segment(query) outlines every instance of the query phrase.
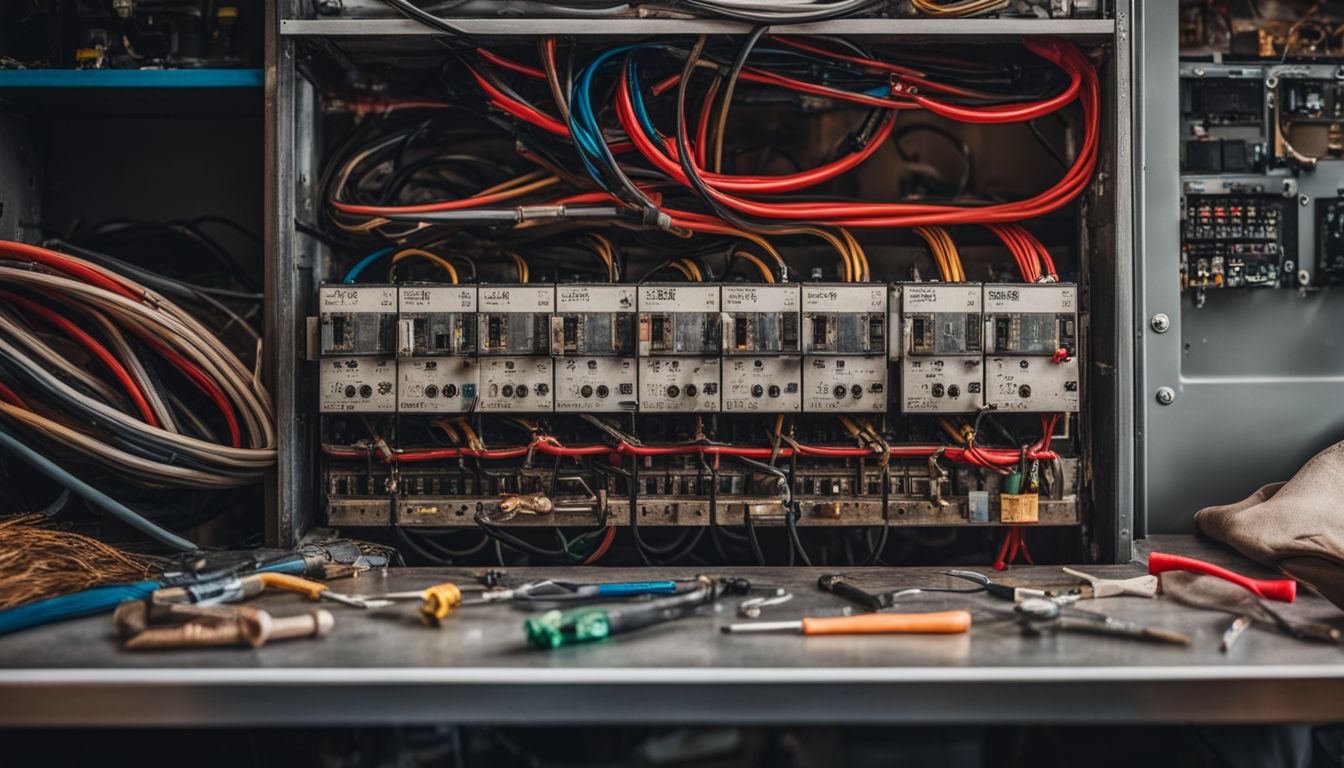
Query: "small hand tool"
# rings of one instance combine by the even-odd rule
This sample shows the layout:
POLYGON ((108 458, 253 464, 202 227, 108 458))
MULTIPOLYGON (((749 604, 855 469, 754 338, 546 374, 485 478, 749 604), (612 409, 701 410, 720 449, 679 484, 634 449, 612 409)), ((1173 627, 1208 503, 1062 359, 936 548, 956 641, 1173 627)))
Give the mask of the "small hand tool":
POLYGON ((773 596, 761 596, 749 598, 740 602, 737 608, 738 615, 744 618, 759 618, 764 608, 781 605, 793 600, 793 594, 779 587, 773 596))
POLYGON ((978 583, 979 587, 967 591, 983 591, 998 598, 1018 602, 1032 598, 1046 598, 1069 601, 1084 598, 1084 593, 1082 589, 1066 590, 1043 588, 1014 587, 994 582, 990 577, 974 571, 948 570, 945 575, 978 583))
POLYGON ((878 611, 892 607, 896 599, 923 593, 971 593, 983 591, 983 587, 958 588, 954 587, 915 587, 899 589, 881 593, 870 593, 848 582, 843 575, 836 574, 826 574, 819 577, 817 584, 820 590, 832 593, 849 600, 869 611, 878 611))
POLYGON ((1184 556, 1156 552, 1149 554, 1149 574, 1156 575, 1172 570, 1188 571, 1213 576, 1236 584, 1262 598, 1289 603, 1294 602, 1296 593, 1296 581, 1291 579, 1256 579, 1244 576, 1208 562, 1184 556))
POLYGON ((1236 617, 1223 634, 1220 643, 1220 651, 1226 653, 1230 651, 1233 646, 1253 623, 1253 619, 1250 616, 1243 615, 1236 617))
POLYGON ((1089 583, 1091 590, 1091 599, 1098 599, 1116 596, 1129 595, 1152 598, 1156 597, 1159 582, 1157 577, 1153 575, 1147 575, 1126 579, 1108 579, 1091 575, 1068 567, 1062 567, 1064 572, 1089 583))
POLYGON ((1108 615, 1076 608, 1069 608, 1069 614, 1064 612, 1066 606, 1054 600, 1043 598, 1029 598, 1020 602, 1014 607, 1014 611, 1024 631, 1029 634, 1042 634, 1045 630, 1070 631, 1163 643, 1186 645, 1190 644, 1190 636, 1170 631, 1143 626, 1134 622, 1116 619, 1108 615))
POLYGON ((713 602, 723 596, 734 594, 746 594, 750 589, 750 583, 744 579, 716 579, 701 575, 695 581, 696 586, 692 589, 670 597, 659 598, 630 607, 608 609, 588 608, 567 611, 553 610, 526 620, 524 627, 529 644, 536 649, 554 649, 566 645, 602 640, 615 635, 683 618, 702 606, 713 602))
POLYGON ((206 605, 229 602, 238 602, 257 596, 268 587, 302 593, 312 601, 327 600, 364 609, 376 608, 392 604, 388 600, 369 599, 333 592, 327 584, 289 574, 266 572, 225 578, 198 584, 156 590, 151 597, 152 602, 163 604, 174 603, 187 603, 206 605))
POLYGON ((809 617, 793 621, 753 622, 727 625, 721 628, 722 632, 731 634, 785 632, 794 632, 806 635, 897 634, 960 634, 968 631, 972 621, 970 613, 964 610, 918 613, 871 613, 854 616, 820 617, 809 617))
POLYGON ((329 611, 318 609, 298 616, 274 617, 265 611, 248 607, 233 608, 235 615, 230 619, 211 617, 200 618, 175 626, 150 626, 127 640, 123 647, 128 650, 151 650, 175 648, 242 645, 257 648, 272 640, 277 640, 326 636, 334 625, 334 618, 329 611))

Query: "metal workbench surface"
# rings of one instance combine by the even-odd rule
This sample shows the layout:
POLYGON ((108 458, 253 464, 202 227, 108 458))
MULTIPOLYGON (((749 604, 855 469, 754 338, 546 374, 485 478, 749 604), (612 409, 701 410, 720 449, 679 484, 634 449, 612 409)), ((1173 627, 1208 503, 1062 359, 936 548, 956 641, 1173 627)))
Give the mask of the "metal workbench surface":
MULTIPOLYGON (((413 603, 369 613, 336 605, 336 630, 325 639, 282 642, 254 650, 228 649, 131 653, 119 651, 108 616, 93 617, 0 637, 0 725, 372 724, 440 721, 507 724, 617 723, 1156 722, 1267 722, 1344 718, 1344 649, 1295 641, 1255 627, 1226 655, 1217 649, 1229 616, 1181 607, 1166 599, 1112 598, 1089 605, 1113 615, 1190 634, 1195 642, 1186 648, 1075 634, 1025 637, 1006 615, 1009 605, 985 595, 944 595, 905 597, 909 611, 968 607, 976 620, 969 636, 804 637, 792 635, 722 635, 718 626, 735 620, 736 598, 701 615, 601 643, 543 652, 526 649, 520 611, 503 605, 461 609, 439 630, 419 625, 413 603)), ((714 572, 747 575, 755 584, 787 587, 796 598, 761 617, 766 620, 838 613, 846 603, 814 588, 822 568, 733 568, 714 572)), ((470 579, 461 569, 400 569, 332 585, 339 591, 366 593, 412 589, 440 581, 470 579)), ((935 568, 847 569, 854 581, 873 590, 954 583, 935 568)), ((509 579, 555 576, 602 579, 692 576, 684 569, 515 569, 509 579)), ((1184 537, 1151 539, 1146 547, 1228 561, 1229 555, 1184 537)), ((1058 567, 1016 567, 1000 578, 1015 584, 1061 584, 1058 567)), ((1288 609, 1294 614, 1329 619, 1341 612, 1309 593, 1288 609)), ((307 608, 298 594, 261 597, 260 603, 278 615, 307 608)), ((1143 565, 1089 567, 1098 574, 1138 574, 1143 565)), ((1248 562, 1234 561, 1241 572, 1257 572, 1248 562)))

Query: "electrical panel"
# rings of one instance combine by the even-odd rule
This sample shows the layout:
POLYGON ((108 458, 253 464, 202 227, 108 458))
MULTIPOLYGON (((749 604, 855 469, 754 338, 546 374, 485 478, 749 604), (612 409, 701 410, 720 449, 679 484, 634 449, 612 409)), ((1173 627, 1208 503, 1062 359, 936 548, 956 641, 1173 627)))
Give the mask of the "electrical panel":
POLYGON ((720 378, 722 345, 722 318, 720 314, 720 287, 716 285, 681 284, 660 285, 644 284, 638 289, 639 410, 647 412, 716 412, 720 410, 720 378))
POLYGON ((802 290, 803 378, 803 411, 808 412, 880 412, 886 410, 888 397, 887 287, 879 284, 848 284, 824 285, 808 284, 802 290))
POLYGON ((1080 375, 1077 356, 1078 342, 1078 306, 1076 286, 1065 284, 985 284, 983 304, 986 330, 985 385, 986 406, 1000 411, 1075 412, 1079 409, 1080 375))
POLYGON ((900 299, 901 410, 906 413, 974 413, 984 406, 984 361, 982 297, 985 289, 981 284, 961 283, 957 284, 903 284, 893 291, 893 300, 900 299))
POLYGON ((476 408, 482 411, 545 412, 553 409, 553 363, 550 356, 551 320, 555 299, 554 285, 481 285, 478 292, 479 323, 479 388, 476 408))
POLYGON ((319 379, 319 408, 320 412, 395 413, 397 405, 396 394, 397 364, 395 354, 397 331, 397 287, 393 285, 332 285, 319 289, 318 350, 321 360, 319 379))
POLYGON ((551 320, 551 351, 555 361, 555 412, 610 412, 633 411, 637 407, 636 322, 636 287, 631 285, 587 284, 561 284, 556 287, 556 313, 551 320))
POLYGON ((796 284, 780 285, 726 285, 722 287, 721 300, 723 323, 722 402, 724 411, 797 412, 801 407, 801 393, 800 286, 796 284))
POLYGON ((398 291, 398 360, 397 411, 404 413, 465 413, 474 407, 477 395, 478 373, 474 355, 476 347, 476 311, 477 289, 474 285, 402 284, 398 291))

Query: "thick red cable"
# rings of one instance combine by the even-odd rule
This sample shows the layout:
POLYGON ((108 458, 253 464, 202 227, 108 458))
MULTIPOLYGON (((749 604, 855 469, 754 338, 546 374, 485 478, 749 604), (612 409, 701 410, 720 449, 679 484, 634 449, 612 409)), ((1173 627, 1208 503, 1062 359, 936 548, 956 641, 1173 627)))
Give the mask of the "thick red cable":
POLYGON ((145 393, 118 359, 96 339, 74 323, 45 306, 4 290, 0 290, 0 297, 37 315, 50 324, 58 328, 93 355, 109 370, 129 396, 144 421, 155 428, 163 428, 149 405, 145 393))

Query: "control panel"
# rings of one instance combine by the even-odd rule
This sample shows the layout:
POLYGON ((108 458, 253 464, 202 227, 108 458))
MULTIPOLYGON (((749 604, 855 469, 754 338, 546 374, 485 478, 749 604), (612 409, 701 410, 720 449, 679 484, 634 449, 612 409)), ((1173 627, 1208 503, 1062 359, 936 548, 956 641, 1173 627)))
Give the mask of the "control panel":
POLYGON ((893 289, 893 302, 900 301, 901 411, 908 413, 966 413, 978 411, 984 404, 984 359, 982 298, 986 288, 979 284, 958 283, 954 284, 904 284, 893 289))
POLYGON ((479 323, 479 380, 477 408, 482 411, 542 412, 553 410, 553 367, 550 355, 550 326, 555 300, 555 287, 551 285, 481 285, 478 292, 479 323))
POLYGON ((554 358, 556 412, 609 412, 632 411, 637 407, 637 368, 635 356, 636 326, 636 287, 631 285, 595 284, 563 284, 556 287, 556 313, 551 319, 551 353, 554 358))
POLYGON ((1077 287, 1069 284, 985 284, 984 289, 985 336, 988 344, 985 360, 985 404, 997 411, 1077 412, 1079 406, 1078 325, 1077 287))
POLYGON ((472 285, 404 284, 398 287, 397 410, 404 413, 463 413, 473 409, 477 395, 478 372, 474 355, 477 343, 477 288, 472 285))
POLYGON ((722 318, 720 314, 720 287, 716 285, 684 284, 645 284, 638 287, 637 304, 638 311, 639 395, 639 410, 647 412, 715 412, 720 410, 720 357, 722 350, 722 318))
POLYGON ((798 412, 801 407, 800 285, 795 284, 779 285, 724 285, 721 294, 723 325, 722 401, 723 411, 798 412))
POLYGON ((802 289, 803 383, 803 410, 810 412, 880 412, 886 410, 888 395, 888 346, 887 335, 888 287, 880 284, 805 284, 802 289))

